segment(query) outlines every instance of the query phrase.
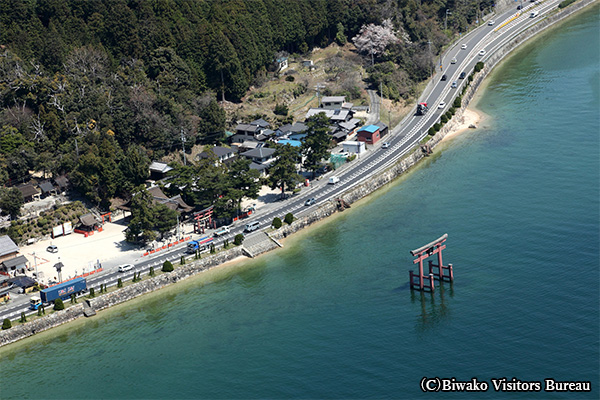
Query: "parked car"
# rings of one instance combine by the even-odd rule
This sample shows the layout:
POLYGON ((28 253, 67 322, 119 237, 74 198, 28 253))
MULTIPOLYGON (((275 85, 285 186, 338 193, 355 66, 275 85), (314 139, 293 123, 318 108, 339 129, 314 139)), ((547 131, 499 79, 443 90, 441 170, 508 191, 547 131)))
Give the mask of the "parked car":
POLYGON ((464 79, 466 76, 466 72, 461 72, 459 76, 459 79, 464 79))
POLYGON ((307 200, 306 201, 304 204, 306 206, 310 206, 315 204, 316 202, 317 201, 313 198, 311 198, 307 200))
POLYGON ((131 264, 123 264, 118 267, 118 272, 122 273, 133 270, 134 266, 131 264))
POLYGON ((443 74, 441 78, 441 81, 446 81, 447 79, 447 75, 445 74, 443 74))
POLYGON ((390 147, 390 143, 388 142, 384 142, 382 145, 382 149, 386 149, 390 147))
POLYGON ((461 47, 461 49, 465 50, 466 48, 467 50, 467 45, 465 44, 464 43, 461 47))
POLYGON ((486 54, 486 50, 484 49, 483 49, 477 54, 480 56, 484 56, 486 54))
POLYGON ((445 102, 441 102, 438 107, 440 109, 441 109, 445 108, 446 104, 445 102))
POLYGON ((46 250, 51 253, 55 253, 58 252, 58 249, 56 245, 52 245, 48 246, 46 250))
POLYGON ((457 63, 457 59, 456 58, 452 58, 451 60, 451 64, 453 64, 457 63))

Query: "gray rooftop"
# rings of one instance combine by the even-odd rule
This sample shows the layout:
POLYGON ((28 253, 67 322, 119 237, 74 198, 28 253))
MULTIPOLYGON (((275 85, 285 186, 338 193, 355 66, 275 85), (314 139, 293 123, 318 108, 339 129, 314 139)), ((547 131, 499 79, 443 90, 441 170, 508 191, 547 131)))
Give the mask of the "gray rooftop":
POLYGON ((263 158, 268 157, 274 154, 276 150, 272 148, 261 147, 255 149, 249 150, 241 154, 244 156, 247 157, 259 158, 263 158))
POLYGON ((10 268, 25 264, 27 264, 28 260, 25 256, 21 255, 18 256, 8 260, 2 261, 5 266, 5 267, 10 268))
POLYGON ((169 166, 165 163, 154 161, 153 161, 150 166, 149 168, 151 172, 165 173, 172 170, 173 168, 169 166))
POLYGON ((0 256, 2 256, 13 253, 19 251, 19 247, 15 244, 9 236, 0 236, 0 256))

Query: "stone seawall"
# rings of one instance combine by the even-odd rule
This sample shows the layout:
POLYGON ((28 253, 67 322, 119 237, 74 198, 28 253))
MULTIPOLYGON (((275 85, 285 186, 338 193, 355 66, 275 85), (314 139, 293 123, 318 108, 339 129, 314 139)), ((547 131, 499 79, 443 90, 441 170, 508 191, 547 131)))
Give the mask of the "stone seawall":
MULTIPOLYGON (((89 300, 92 310, 99 311, 162 288, 233 259, 246 255, 241 245, 198 260, 193 260, 169 273, 156 276, 89 300)), ((454 117, 428 142, 432 148, 436 147, 446 135, 462 123, 464 111, 484 79, 500 61, 526 40, 554 24, 597 0, 582 0, 541 21, 533 27, 513 38, 487 60, 483 69, 475 75, 473 80, 463 96, 462 107, 456 110, 454 117)), ((0 331, 0 347, 74 320, 83 316, 84 307, 81 303, 66 309, 23 324, 17 324, 8 330, 0 331)), ((391 182, 425 157, 419 147, 382 173, 348 191, 341 196, 346 202, 351 204, 391 182)), ((334 199, 323 204, 314 211, 296 219, 291 225, 285 225, 269 234, 275 240, 284 238, 329 216, 337 211, 337 204, 334 199)), ((252 254, 255 256, 278 247, 276 243, 272 241, 260 245, 252 254)))

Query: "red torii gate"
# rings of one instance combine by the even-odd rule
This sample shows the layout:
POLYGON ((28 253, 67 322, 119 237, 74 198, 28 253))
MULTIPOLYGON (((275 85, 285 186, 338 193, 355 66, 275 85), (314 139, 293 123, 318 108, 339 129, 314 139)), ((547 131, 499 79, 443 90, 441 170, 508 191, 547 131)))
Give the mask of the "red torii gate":
POLYGON ((452 263, 444 267, 442 260, 442 250, 446 248, 446 244, 442 244, 448 239, 448 234, 444 234, 444 235, 426 245, 411 251, 411 255, 417 257, 413 262, 414 264, 419 263, 419 274, 417 275, 410 271, 410 283, 411 289, 434 291, 434 279, 436 278, 441 281, 453 282, 453 270, 452 263), (438 264, 433 264, 433 261, 429 260, 429 273, 426 277, 423 272, 423 260, 435 254, 438 254, 438 264), (448 271, 448 275, 444 275, 444 270, 448 271), (434 273, 434 268, 437 268, 437 273, 434 273), (428 280, 427 285, 425 285, 425 280, 428 280), (418 278, 417 281, 413 278, 418 278))
POLYGON ((204 233, 206 229, 212 227, 212 217, 214 206, 210 206, 210 207, 195 213, 193 217, 194 223, 194 233, 204 233))

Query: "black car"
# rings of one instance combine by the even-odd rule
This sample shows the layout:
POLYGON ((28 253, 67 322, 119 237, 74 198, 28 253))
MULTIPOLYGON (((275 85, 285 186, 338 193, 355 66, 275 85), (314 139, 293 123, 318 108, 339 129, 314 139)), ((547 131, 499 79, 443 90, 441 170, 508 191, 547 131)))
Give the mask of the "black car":
POLYGON ((459 79, 464 79, 466 77, 466 73, 465 72, 461 72, 459 76, 459 79))
POLYGON ((447 80, 447 76, 444 74, 443 76, 442 74, 441 81, 446 81, 447 80))

